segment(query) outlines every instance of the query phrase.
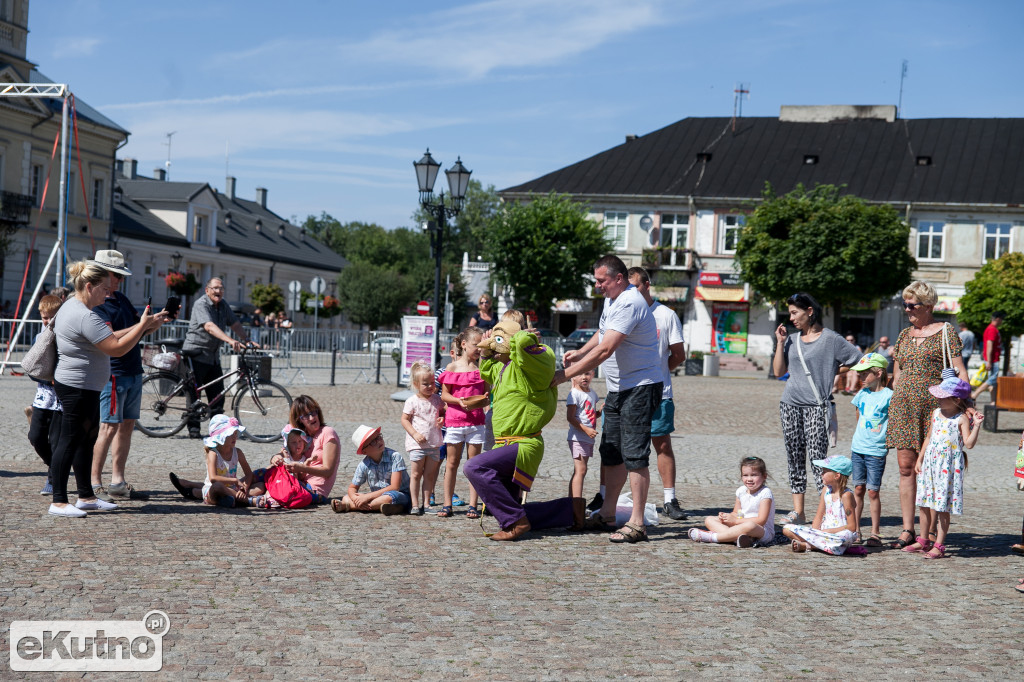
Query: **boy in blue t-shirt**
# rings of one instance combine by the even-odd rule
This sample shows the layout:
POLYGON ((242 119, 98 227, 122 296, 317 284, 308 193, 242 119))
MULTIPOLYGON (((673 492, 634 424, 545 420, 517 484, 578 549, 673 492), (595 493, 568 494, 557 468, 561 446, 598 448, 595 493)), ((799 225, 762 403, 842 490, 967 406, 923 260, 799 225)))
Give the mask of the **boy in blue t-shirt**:
POLYGON ((880 506, 879 490, 885 467, 887 453, 886 440, 889 406, 893 393, 887 386, 888 380, 887 370, 888 360, 880 353, 869 353, 850 369, 859 373, 863 387, 850 402, 857 408, 858 420, 851 444, 853 468, 849 483, 854 487, 856 532, 860 533, 860 520, 864 504, 865 488, 868 494, 872 528, 871 534, 864 544, 869 547, 881 547, 879 532, 881 511, 880 506))
POLYGON ((365 455, 357 467, 345 497, 332 501, 332 509, 338 513, 353 511, 370 512, 380 511, 384 515, 406 514, 411 510, 411 497, 409 491, 410 478, 403 456, 399 453, 385 446, 381 428, 360 425, 352 435, 352 441, 356 448, 356 455, 365 455), (364 482, 370 489, 361 495, 358 491, 364 482))

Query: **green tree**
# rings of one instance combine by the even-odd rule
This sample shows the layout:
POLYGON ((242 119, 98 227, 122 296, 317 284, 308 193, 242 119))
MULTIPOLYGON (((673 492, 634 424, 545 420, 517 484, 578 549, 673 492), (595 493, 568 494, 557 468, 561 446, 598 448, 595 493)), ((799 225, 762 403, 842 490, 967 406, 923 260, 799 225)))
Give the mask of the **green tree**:
POLYGON ((798 291, 806 292, 835 309, 838 318, 843 303, 865 301, 894 295, 910 281, 916 262, 909 252, 909 228, 891 206, 868 204, 854 196, 841 194, 841 188, 831 185, 820 185, 808 191, 801 184, 788 194, 778 197, 767 182, 761 202, 748 218, 738 240, 735 261, 743 279, 769 301, 781 301, 798 291))
POLYGON ((957 315, 958 321, 964 323, 980 337, 993 312, 1001 311, 1006 315, 999 330, 1009 348, 1009 338, 1024 333, 1024 253, 1009 252, 997 259, 988 261, 965 286, 965 293, 960 299, 961 310, 957 315))
POLYGON ((279 285, 275 283, 268 284, 254 283, 250 285, 250 299, 253 305, 261 309, 264 314, 268 314, 272 312, 279 312, 285 309, 285 299, 283 291, 279 285))
POLYGON ((498 280, 514 288, 516 308, 535 310, 542 325, 549 321, 551 304, 557 299, 584 297, 587 287, 586 275, 591 274, 593 263, 612 248, 598 223, 588 218, 586 206, 572 202, 568 195, 552 194, 534 197, 527 203, 504 203, 492 220, 487 243, 487 258, 495 264, 495 274, 498 280))
MULTIPOLYGON (((485 189, 478 180, 470 179, 463 208, 449 226, 442 252, 443 262, 456 266, 461 264, 463 253, 469 253, 471 258, 485 254, 491 222, 501 206, 500 199, 494 186, 489 184, 485 189)), ((420 206, 412 217, 414 225, 418 227, 434 219, 420 206)))
POLYGON ((416 288, 407 277, 396 270, 367 263, 354 263, 343 269, 339 277, 339 288, 338 297, 342 311, 355 323, 368 325, 372 330, 381 326, 397 324, 401 318, 416 302, 416 288))

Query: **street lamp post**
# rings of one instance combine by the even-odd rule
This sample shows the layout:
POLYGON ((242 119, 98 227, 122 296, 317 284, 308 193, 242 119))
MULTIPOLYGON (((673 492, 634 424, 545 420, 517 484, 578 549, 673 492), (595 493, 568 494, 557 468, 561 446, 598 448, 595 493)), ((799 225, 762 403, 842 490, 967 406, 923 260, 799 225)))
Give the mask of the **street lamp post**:
POLYGON ((463 207, 472 171, 465 168, 460 157, 450 169, 445 171, 449 186, 449 195, 447 199, 443 191, 435 198, 433 188, 441 164, 435 161, 427 148, 425 155, 413 164, 416 172, 421 206, 433 219, 425 226, 430 235, 430 242, 435 261, 435 272, 433 310, 439 321, 443 320, 440 305, 441 270, 443 245, 448 219, 457 216, 463 207))

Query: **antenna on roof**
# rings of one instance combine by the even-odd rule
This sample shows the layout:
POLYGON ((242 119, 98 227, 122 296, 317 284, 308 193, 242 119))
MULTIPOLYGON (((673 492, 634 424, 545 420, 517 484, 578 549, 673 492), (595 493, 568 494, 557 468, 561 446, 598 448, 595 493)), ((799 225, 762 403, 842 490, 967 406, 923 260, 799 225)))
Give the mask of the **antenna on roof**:
POLYGON ((742 103, 744 94, 749 101, 749 84, 742 83, 738 83, 734 90, 734 108, 732 122, 732 129, 735 133, 736 119, 742 116, 742 103))
POLYGON ((897 109, 897 118, 901 118, 902 110, 902 98, 904 83, 908 73, 908 67, 909 63, 907 59, 903 59, 902 62, 901 72, 899 93, 897 109))
POLYGON ((171 148, 172 138, 176 131, 171 132, 166 134, 167 141, 164 143, 168 148, 167 157, 167 161, 165 162, 166 174, 166 178, 169 182, 170 178, 171 156, 171 148))

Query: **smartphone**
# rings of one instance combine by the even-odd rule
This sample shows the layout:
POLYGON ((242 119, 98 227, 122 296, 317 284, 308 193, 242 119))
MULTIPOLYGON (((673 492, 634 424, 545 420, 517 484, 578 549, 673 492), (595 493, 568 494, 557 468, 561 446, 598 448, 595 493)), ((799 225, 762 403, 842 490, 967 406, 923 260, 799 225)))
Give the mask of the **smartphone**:
POLYGON ((174 318, 177 314, 180 307, 180 299, 177 297, 170 297, 165 305, 164 310, 169 313, 169 317, 174 318))
POLYGON ((147 301, 147 308, 151 310, 152 308, 152 297, 149 297, 147 301))

